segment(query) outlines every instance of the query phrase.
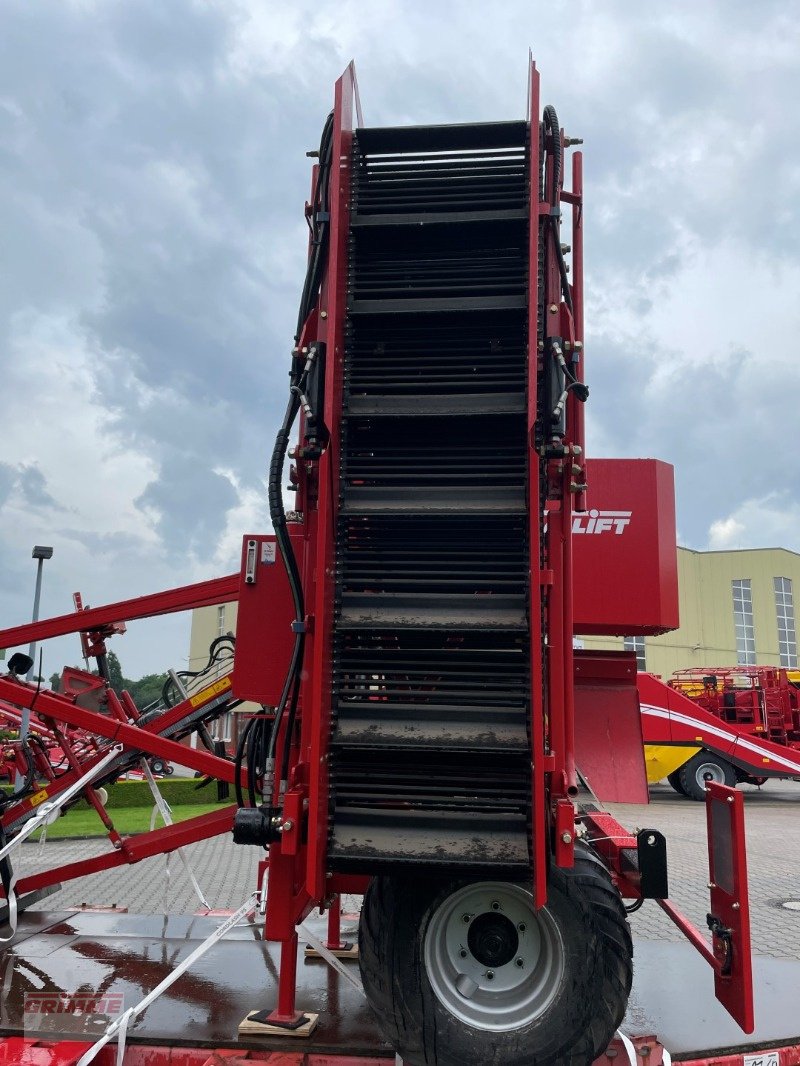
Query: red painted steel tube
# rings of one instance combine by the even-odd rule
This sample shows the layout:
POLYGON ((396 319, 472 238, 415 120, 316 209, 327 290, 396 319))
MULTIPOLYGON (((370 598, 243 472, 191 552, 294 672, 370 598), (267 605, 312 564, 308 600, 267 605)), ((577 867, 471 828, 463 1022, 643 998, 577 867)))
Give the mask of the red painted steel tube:
POLYGON ((720 970, 720 962, 715 956, 708 942, 701 932, 694 926, 692 922, 667 900, 655 900, 661 908, 696 949, 712 967, 717 974, 720 970))
POLYGON ((550 797, 564 796, 566 792, 566 739, 564 710, 567 676, 564 671, 564 609, 567 591, 564 584, 564 568, 565 536, 563 510, 561 506, 548 512, 547 526, 548 563, 553 575, 553 582, 549 591, 547 618, 548 638, 546 653, 548 657, 548 685, 549 735, 550 749, 555 759, 555 770, 551 776, 550 797))
POLYGON ((34 623, 30 623, 0 631, 0 646, 7 649, 80 631, 92 631, 117 622, 177 612, 232 601, 238 599, 239 578, 237 574, 130 599, 95 608, 90 608, 34 623))
POLYGON ((527 425, 529 445, 529 471, 528 492, 531 503, 529 508, 530 606, 530 647, 531 651, 530 726, 532 757, 531 834, 532 844, 534 905, 539 908, 547 901, 547 843, 544 757, 545 751, 544 702, 542 680, 543 667, 541 613, 539 609, 543 594, 541 579, 541 518, 538 505, 540 494, 538 457, 534 449, 538 397, 537 384, 538 345, 539 181, 539 145, 540 83, 535 63, 531 59, 529 67, 530 168, 528 334, 528 408, 527 425))
POLYGON ((346 945, 342 942, 341 935, 341 897, 336 895, 328 911, 327 932, 326 946, 331 950, 344 950, 346 945))
POLYGON ((278 1006, 269 1016, 269 1020, 273 1022, 291 1023, 297 1020, 298 1014, 295 1004, 297 959, 298 953, 298 936, 295 930, 290 938, 282 942, 279 975, 278 998, 278 1006))
POLYGON ((146 833, 125 838, 126 851, 117 850, 19 879, 16 890, 19 895, 53 884, 109 869, 134 863, 153 856, 170 852, 189 844, 231 831, 236 805, 229 805, 224 808, 146 833))
MULTIPOLYGON (((575 152, 572 159, 572 193, 575 198, 572 209, 572 284, 574 340, 585 346, 584 327, 584 249, 583 226, 583 156, 581 152, 575 152)), ((575 441, 584 451, 580 457, 576 457, 578 463, 585 471, 585 437, 584 404, 575 402, 575 441)), ((581 347, 578 364, 574 366, 575 376, 579 382, 584 383, 584 369, 585 347, 581 347)), ((583 511, 586 507, 586 492, 576 494, 575 503, 575 511, 583 511)))
POLYGON ((209 776, 233 783, 235 775, 233 763, 198 749, 192 749, 134 725, 126 724, 69 703, 52 693, 42 691, 37 694, 34 688, 17 684, 0 676, 0 698, 13 699, 19 704, 33 708, 34 703, 38 713, 98 735, 131 748, 139 749, 150 755, 157 755, 199 771, 209 776))
POLYGON ((348 251, 350 204, 350 166, 354 127, 362 123, 354 67, 351 63, 336 83, 334 101, 333 158, 330 179, 330 232, 327 273, 321 294, 319 308, 321 338, 326 344, 324 419, 331 439, 319 462, 319 475, 315 554, 311 570, 317 575, 313 602, 306 605, 313 613, 313 637, 307 661, 311 676, 303 690, 304 734, 310 745, 309 795, 306 875, 305 890, 315 902, 324 898, 329 816, 327 755, 330 730, 331 671, 335 564, 335 534, 338 500, 335 488, 339 474, 339 442, 342 407, 343 369, 347 299, 348 251))

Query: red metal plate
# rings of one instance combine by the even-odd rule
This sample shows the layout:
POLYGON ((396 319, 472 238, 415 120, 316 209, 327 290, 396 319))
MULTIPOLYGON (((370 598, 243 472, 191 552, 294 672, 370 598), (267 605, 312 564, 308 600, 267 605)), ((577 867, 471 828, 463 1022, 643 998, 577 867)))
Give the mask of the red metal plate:
MULTIPOLYGON (((243 537, 242 570, 240 579, 233 681, 233 691, 238 698, 270 706, 278 705, 295 639, 290 625, 294 619, 294 608, 286 571, 272 535, 250 534, 243 537), (249 545, 253 545, 253 564, 250 573, 246 574, 249 545)), ((302 559, 302 537, 292 538, 297 558, 302 559)))
POLYGON ((598 799, 603 801, 645 804, 649 802, 645 765, 640 711, 636 683, 636 659, 631 653, 604 653, 575 651, 575 758, 578 769, 598 799))
POLYGON ((711 913, 730 933, 730 947, 726 948, 726 941, 715 932, 713 938, 713 951, 718 960, 728 957, 729 973, 715 975, 715 991, 718 1000, 746 1033, 752 1033, 754 1026, 753 988, 743 795, 740 791, 710 781, 707 787, 706 804, 709 850, 711 913))
POLYGON ((573 516, 574 579, 574 632, 581 634, 656 634, 679 627, 674 475, 671 465, 655 460, 590 459, 587 463, 589 511, 573 516))

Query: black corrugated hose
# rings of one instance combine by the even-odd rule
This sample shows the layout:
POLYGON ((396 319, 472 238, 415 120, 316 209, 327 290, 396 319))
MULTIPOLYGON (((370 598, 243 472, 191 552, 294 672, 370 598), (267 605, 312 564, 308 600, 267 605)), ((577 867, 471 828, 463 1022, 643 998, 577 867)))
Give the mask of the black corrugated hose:
POLYGON ((556 213, 547 216, 552 232, 564 300, 568 308, 572 313, 573 307, 566 266, 561 246, 559 226, 560 210, 560 204, 559 193, 561 180, 563 160, 559 121, 555 108, 551 105, 546 105, 543 110, 542 118, 545 131, 551 133, 551 146, 548 150, 552 152, 554 162, 553 171, 553 181, 550 198, 551 208, 555 209, 556 213))

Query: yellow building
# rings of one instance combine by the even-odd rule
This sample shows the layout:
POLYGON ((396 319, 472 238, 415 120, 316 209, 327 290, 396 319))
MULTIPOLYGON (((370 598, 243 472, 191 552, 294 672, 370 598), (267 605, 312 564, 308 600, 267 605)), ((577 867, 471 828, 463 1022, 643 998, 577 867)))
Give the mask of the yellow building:
MULTIPOLYGON (((189 659, 189 670, 194 671, 202 670, 208 662, 210 645, 215 638, 236 631, 238 604, 234 602, 194 610, 192 614, 189 659)), ((236 742, 235 712, 228 712, 215 721, 211 730, 214 740, 224 740, 228 744, 236 742)), ((196 746, 197 734, 192 733, 192 746, 196 746)), ((228 671, 226 667, 218 667, 219 672, 228 671)), ((213 673, 208 680, 215 679, 213 673)))
POLYGON ((797 643, 793 594, 800 586, 800 554, 784 549, 758 549, 702 552, 678 548, 680 628, 664 635, 651 637, 582 637, 581 642, 586 649, 620 650, 624 647, 636 651, 640 668, 668 677, 677 669, 734 665, 769 665, 797 668, 797 643))
MULTIPOLYGON (((680 629, 656 637, 580 637, 580 645, 588 649, 617 650, 636 650, 640 668, 669 678, 675 670, 693 667, 711 667, 731 665, 776 665, 797 668, 798 661, 793 591, 800 588, 800 554, 784 549, 762 549, 701 552, 678 548, 680 629)), ((195 609, 193 614, 190 643, 190 670, 204 667, 213 638, 236 630, 237 603, 195 609)), ((231 714, 219 720, 216 738, 230 740, 234 732, 231 714)))

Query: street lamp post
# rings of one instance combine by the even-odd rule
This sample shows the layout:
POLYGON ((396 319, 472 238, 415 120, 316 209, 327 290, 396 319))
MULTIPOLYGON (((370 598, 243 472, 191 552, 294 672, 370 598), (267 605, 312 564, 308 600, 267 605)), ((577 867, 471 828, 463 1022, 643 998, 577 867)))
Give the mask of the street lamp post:
MULTIPOLYGON (((32 622, 36 623, 39 619, 39 614, 44 560, 52 558, 54 547, 37 545, 32 549, 32 558, 37 559, 37 570, 32 618, 32 622)), ((30 709, 26 707, 22 711, 20 730, 20 739, 24 740, 28 733, 30 720, 30 709)), ((34 639, 29 646, 28 653, 31 660, 31 665, 26 676, 26 681, 31 682, 34 673, 37 643, 34 639)), ((18 772, 16 780, 16 787, 20 786, 22 778, 18 772)))

